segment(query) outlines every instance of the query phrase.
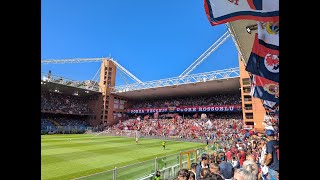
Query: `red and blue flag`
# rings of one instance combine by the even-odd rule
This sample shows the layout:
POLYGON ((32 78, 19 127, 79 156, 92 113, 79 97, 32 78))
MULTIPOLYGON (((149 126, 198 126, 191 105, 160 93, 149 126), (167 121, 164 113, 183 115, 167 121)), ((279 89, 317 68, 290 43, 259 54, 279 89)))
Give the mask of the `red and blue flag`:
POLYGON ((276 82, 279 82, 279 47, 277 46, 265 43, 263 40, 259 39, 257 34, 256 34, 252 50, 246 66, 246 71, 250 72, 251 73, 262 77, 276 82))
POLYGON ((204 0, 205 11, 210 23, 212 26, 241 19, 254 20, 262 22, 274 22, 279 21, 279 0, 204 0))
POLYGON ((251 81, 251 95, 254 97, 265 100, 270 101, 277 103, 279 103, 279 83, 275 82, 259 76, 253 75, 252 74, 251 81))

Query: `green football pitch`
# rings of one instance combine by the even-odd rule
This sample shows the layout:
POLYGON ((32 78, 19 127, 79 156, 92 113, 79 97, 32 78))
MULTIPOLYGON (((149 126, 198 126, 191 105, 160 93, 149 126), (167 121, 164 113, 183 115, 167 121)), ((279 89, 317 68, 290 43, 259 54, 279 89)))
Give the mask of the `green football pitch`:
MULTIPOLYGON (((164 150, 162 146, 162 140, 156 139, 139 138, 139 142, 137 145, 134 138, 107 136, 97 136, 85 134, 74 134, 70 135, 41 135, 41 179, 58 179, 60 180, 77 178, 109 170, 136 163, 154 159, 155 158, 179 153, 181 151, 203 147, 204 144, 200 143, 169 141, 166 140, 166 149, 164 150)), ((133 166, 133 168, 125 170, 130 174, 131 178, 137 173, 142 166, 152 166, 147 168, 154 169, 154 164, 151 160, 149 164, 133 166)), ((108 179, 105 174, 101 179, 108 179)), ((178 163, 175 157, 174 164, 178 163)), ((90 179, 99 179, 98 177, 96 178, 87 178, 90 179)))

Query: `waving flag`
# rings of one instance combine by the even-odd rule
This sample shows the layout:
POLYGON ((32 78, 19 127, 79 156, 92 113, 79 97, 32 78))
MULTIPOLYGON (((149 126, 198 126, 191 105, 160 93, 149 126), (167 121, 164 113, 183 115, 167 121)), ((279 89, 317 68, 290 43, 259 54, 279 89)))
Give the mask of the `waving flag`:
POLYGON ((258 32, 259 43, 272 49, 276 49, 279 45, 279 22, 269 22, 265 23, 257 22, 258 32), (276 47, 273 47, 274 46, 276 47))
POLYGON ((212 26, 241 19, 254 20, 264 22, 274 22, 279 21, 279 0, 204 0, 204 5, 206 14, 212 26))
POLYGON ((258 35, 256 34, 253 46, 252 51, 249 58, 247 63, 246 70, 247 71, 251 73, 262 77, 276 82, 279 82, 279 47, 277 46, 267 44, 258 38, 258 35))
POLYGON ((263 105, 267 111, 274 112, 276 112, 277 108, 277 107, 280 105, 275 102, 270 101, 266 100, 264 100, 263 103, 263 105))
POLYGON ((274 102, 279 103, 279 85, 277 82, 271 81, 262 77, 254 75, 253 75, 251 79, 251 95, 254 97, 260 98, 261 99, 270 101, 274 102))

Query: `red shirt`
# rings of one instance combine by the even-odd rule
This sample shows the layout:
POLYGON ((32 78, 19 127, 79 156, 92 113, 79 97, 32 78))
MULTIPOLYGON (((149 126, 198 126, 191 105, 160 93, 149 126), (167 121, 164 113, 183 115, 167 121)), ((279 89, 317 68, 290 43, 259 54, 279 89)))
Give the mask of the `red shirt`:
POLYGON ((226 152, 227 160, 230 160, 231 162, 232 158, 232 152, 230 150, 226 152))
POLYGON ((244 151, 242 149, 239 154, 241 155, 240 159, 239 160, 241 166, 242 166, 244 161, 246 160, 246 156, 244 151))
POLYGON ((236 152, 236 148, 234 147, 232 147, 230 148, 231 152, 235 154, 236 152))

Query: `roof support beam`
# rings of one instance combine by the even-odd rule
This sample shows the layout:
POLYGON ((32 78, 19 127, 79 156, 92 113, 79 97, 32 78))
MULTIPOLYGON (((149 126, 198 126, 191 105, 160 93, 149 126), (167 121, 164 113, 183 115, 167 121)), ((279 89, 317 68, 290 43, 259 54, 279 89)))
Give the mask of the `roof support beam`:
POLYGON ((188 75, 189 74, 197 67, 212 53, 221 45, 225 42, 230 35, 229 31, 227 31, 212 45, 199 57, 181 74, 180 73, 179 77, 183 77, 188 75))
MULTIPOLYGON (((41 63, 44 64, 58 64, 75 63, 80 63, 93 62, 97 62, 101 61, 101 62, 106 58, 73 58, 69 59, 59 59, 45 60, 41 60, 41 63)), ((131 73, 117 62, 112 58, 108 58, 107 60, 109 60, 113 62, 116 66, 117 68, 123 72, 132 79, 136 82, 138 83, 142 83, 142 81, 140 80, 131 73)))
POLYGON ((179 85, 185 84, 189 84, 193 83, 210 81, 215 80, 231 78, 238 77, 240 76, 240 72, 239 67, 235 67, 237 68, 232 68, 221 70, 202 73, 197 74, 187 75, 183 77, 178 77, 163 79, 145 82, 141 83, 137 83, 119 86, 115 86, 113 89, 113 93, 118 93, 132 91, 146 89, 164 87, 179 85))

